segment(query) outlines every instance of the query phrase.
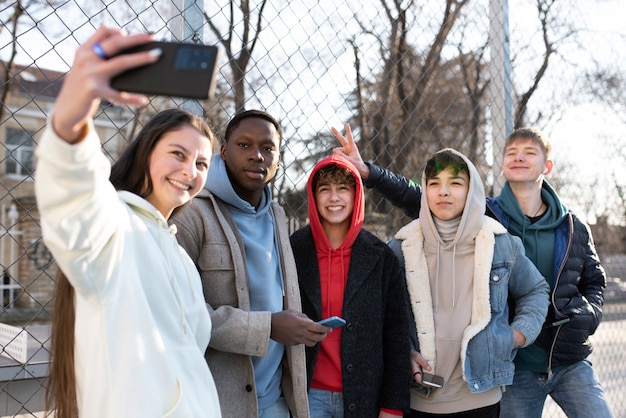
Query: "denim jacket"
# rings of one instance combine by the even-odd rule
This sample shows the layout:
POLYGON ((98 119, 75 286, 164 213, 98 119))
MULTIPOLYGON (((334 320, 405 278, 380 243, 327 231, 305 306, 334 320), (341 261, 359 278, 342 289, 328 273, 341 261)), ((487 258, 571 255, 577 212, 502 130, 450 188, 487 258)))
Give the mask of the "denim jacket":
MULTIPOLYGON (((485 216, 481 230, 476 238, 475 259, 492 259, 491 264, 475 262, 474 272, 475 282, 473 296, 474 303, 471 322, 464 334, 461 354, 464 378, 471 392, 482 392, 497 386, 512 384, 514 373, 513 360, 515 356, 513 327, 526 336, 526 345, 531 344, 539 333, 544 322, 549 303, 549 286, 536 268, 525 255, 521 240, 507 233, 504 227, 492 219, 485 216), (515 301, 516 310, 510 323, 508 300, 509 294, 515 301), (484 307, 479 300, 490 300, 490 307, 484 307)), ((436 358, 436 353, 424 352, 435 348, 435 333, 432 304, 423 303, 426 288, 430 293, 430 283, 423 250, 423 233, 419 221, 413 221, 399 231, 389 245, 398 257, 405 268, 416 330, 411 336, 416 349, 426 358, 436 358)))

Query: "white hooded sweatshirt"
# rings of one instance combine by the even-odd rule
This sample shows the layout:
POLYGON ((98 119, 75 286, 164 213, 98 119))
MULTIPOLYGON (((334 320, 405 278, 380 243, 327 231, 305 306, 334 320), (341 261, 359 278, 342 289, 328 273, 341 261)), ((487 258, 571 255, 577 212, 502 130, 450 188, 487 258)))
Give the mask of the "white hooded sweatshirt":
POLYGON ((63 142, 48 125, 37 150, 38 160, 35 187, 44 241, 75 290, 76 313, 75 334, 75 362, 78 408, 81 417, 95 418, 144 417, 221 417, 214 381, 203 356, 211 334, 211 323, 202 293, 200 278, 192 262, 175 240, 175 227, 170 227, 159 211, 143 198, 128 192, 117 192, 109 181, 110 163, 101 151, 101 145, 92 125, 87 138, 74 146, 63 142))

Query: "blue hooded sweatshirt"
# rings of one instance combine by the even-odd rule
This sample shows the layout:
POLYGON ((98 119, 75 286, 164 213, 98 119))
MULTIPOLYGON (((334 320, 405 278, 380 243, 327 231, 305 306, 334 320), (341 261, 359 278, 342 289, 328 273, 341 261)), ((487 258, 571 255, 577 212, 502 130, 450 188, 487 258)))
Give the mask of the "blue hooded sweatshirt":
MULTIPOLYGON (((205 188, 225 202, 235 222, 244 244, 246 268, 250 294, 251 311, 263 311, 278 312, 283 310, 283 281, 280 258, 275 231, 275 223, 271 203, 272 198, 270 188, 266 184, 259 206, 256 210, 251 204, 237 195, 229 179, 224 162, 218 153, 212 157, 205 188)), ((260 357, 252 357, 254 369, 259 409, 264 409, 275 403, 281 395, 280 383, 282 374, 281 363, 284 352, 284 346, 270 339, 267 355, 260 357)))

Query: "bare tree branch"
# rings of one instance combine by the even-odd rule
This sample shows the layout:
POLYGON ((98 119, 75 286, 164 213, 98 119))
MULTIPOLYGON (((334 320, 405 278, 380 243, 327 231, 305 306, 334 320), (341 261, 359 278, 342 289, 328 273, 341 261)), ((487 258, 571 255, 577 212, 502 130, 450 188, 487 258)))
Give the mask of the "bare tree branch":
POLYGON ((549 32, 549 18, 550 10, 557 0, 537 0, 537 6, 543 42, 545 48, 542 62, 534 77, 533 81, 530 87, 519 97, 514 116, 514 128, 518 128, 524 126, 528 103, 535 92, 546 73, 551 56, 556 52, 553 41, 551 43, 549 32))
POLYGON ((251 12, 250 5, 248 0, 240 0, 239 7, 243 15, 243 25, 240 48, 235 50, 233 46, 233 40, 235 33, 235 22, 234 1, 230 1, 229 6, 229 23, 227 33, 222 33, 205 11, 204 16, 211 30, 225 49, 231 71, 234 94, 234 100, 235 110, 239 111, 244 109, 246 101, 245 84, 249 64, 255 47, 263 28, 262 22, 264 9, 268 0, 263 0, 260 5, 256 24, 253 32, 251 22, 251 12))
POLYGON ((460 14, 463 7, 467 4, 469 0, 447 0, 445 10, 439 30, 427 55, 422 68, 422 74, 415 89, 414 93, 411 99, 413 108, 418 109, 423 98, 433 81, 436 75, 441 59, 441 53, 446 41, 460 14))

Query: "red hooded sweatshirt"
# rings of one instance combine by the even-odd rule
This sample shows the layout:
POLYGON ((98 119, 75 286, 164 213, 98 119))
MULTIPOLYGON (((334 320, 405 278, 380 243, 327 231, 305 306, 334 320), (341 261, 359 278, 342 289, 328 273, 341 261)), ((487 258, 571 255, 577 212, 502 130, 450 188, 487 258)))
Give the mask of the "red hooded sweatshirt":
MULTIPOLYGON (((362 181, 358 172, 352 164, 344 158, 334 155, 323 159, 317 163, 309 177, 307 186, 308 196, 308 213, 317 256, 320 274, 321 296, 321 307, 322 319, 333 315, 342 316, 343 300, 348 274, 353 244, 360 232, 364 221, 364 194, 362 181), (324 230, 318 212, 312 182, 314 176, 323 166, 334 165, 350 170, 356 180, 354 204, 349 230, 342 243, 338 248, 332 248, 324 230)), ((316 363, 311 386, 318 389, 342 393, 341 341, 342 335, 342 328, 335 328, 320 344, 320 348, 316 363)))

